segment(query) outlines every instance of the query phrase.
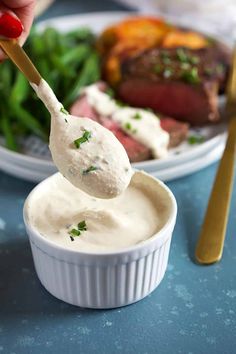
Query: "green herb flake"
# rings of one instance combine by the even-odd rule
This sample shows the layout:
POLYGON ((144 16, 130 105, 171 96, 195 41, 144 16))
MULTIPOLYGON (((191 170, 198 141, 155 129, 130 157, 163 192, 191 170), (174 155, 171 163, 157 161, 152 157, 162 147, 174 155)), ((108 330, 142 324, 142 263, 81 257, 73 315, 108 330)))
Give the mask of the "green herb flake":
POLYGON ((74 241, 74 238, 80 236, 82 231, 86 231, 87 230, 87 226, 85 220, 84 220, 80 222, 79 222, 77 226, 77 230, 76 228, 71 228, 73 229, 68 232, 70 236, 71 241, 74 241))
POLYGON ((87 226, 85 220, 84 220, 78 223, 78 229, 81 231, 86 231, 87 230, 87 226))
POLYGON ((98 170, 98 168, 97 167, 92 165, 93 166, 91 166, 88 168, 84 170, 83 170, 82 174, 85 175, 86 175, 91 172, 98 170))
POLYGON ((162 68, 160 64, 155 64, 153 68, 154 73, 159 74, 160 74, 160 73, 162 70, 162 68))
POLYGON ((131 130, 132 128, 132 127, 131 123, 127 122, 126 124, 125 122, 124 128, 128 130, 131 130))
POLYGON ((65 122, 68 123, 68 121, 65 117, 65 122))
POLYGON ((90 131, 85 130, 82 137, 78 138, 79 139, 74 140, 74 144, 77 149, 79 149, 81 144, 86 142, 89 141, 89 140, 91 137, 92 136, 90 131))
POLYGON ((169 60, 169 52, 165 50, 162 50, 160 53, 161 58, 164 59, 164 60, 168 58, 169 60))
POLYGON ((200 144, 204 142, 204 137, 200 135, 191 135, 193 136, 189 136, 188 139, 188 143, 191 145, 200 144))
POLYGON ((117 106, 122 107, 124 107, 128 105, 123 102, 119 100, 115 100, 117 106))
POLYGON ((167 65, 171 64, 171 59, 168 57, 163 57, 162 60, 165 65, 167 65))
POLYGON ((181 48, 178 48, 176 51, 177 58, 180 62, 185 63, 183 62, 188 62, 189 60, 189 58, 185 51, 181 48))
POLYGON ((182 79, 186 82, 192 84, 197 84, 201 81, 200 80, 198 72, 198 69, 195 67, 192 68, 192 69, 188 71, 184 71, 181 76, 182 79))
POLYGON ((132 116, 133 119, 138 120, 142 119, 142 115, 138 112, 137 112, 133 115, 135 116, 132 116))
POLYGON ((60 112, 66 115, 69 115, 69 112, 62 106, 60 110, 60 112))
POLYGON ((170 68, 166 68, 163 73, 163 77, 166 78, 170 78, 171 77, 173 72, 172 71, 170 68))
POLYGON ((105 92, 110 98, 114 98, 115 94, 114 90, 112 88, 108 87, 105 91, 105 92))
POLYGON ((198 64, 200 62, 200 58, 196 56, 190 56, 189 59, 190 63, 194 65, 198 64))
POLYGON ((69 234, 73 237, 80 236, 81 232, 77 229, 73 228, 73 229, 69 231, 69 234))

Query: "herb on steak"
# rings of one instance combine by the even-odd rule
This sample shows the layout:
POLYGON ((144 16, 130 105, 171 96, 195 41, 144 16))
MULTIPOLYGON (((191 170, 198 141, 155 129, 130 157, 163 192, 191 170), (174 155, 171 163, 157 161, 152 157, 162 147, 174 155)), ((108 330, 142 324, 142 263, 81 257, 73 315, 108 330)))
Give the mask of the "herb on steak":
POLYGON ((153 68, 154 72, 157 74, 159 74, 162 70, 162 68, 160 64, 156 64, 153 68))
POLYGON ((169 56, 169 55, 168 51, 164 50, 162 50, 161 52, 160 50, 160 55, 162 59, 162 60, 169 59, 170 59, 169 56))
POLYGON ((164 57, 162 60, 165 65, 171 64, 171 59, 168 57, 164 57))
POLYGON ((81 144, 86 142, 89 141, 90 137, 91 139, 91 132, 86 130, 85 131, 83 134, 83 136, 75 140, 74 139, 74 144, 77 149, 79 149, 81 144))
POLYGON ((134 116, 132 116, 133 119, 138 120, 142 119, 142 115, 138 112, 136 112, 134 116))
POLYGON ((196 56, 190 56, 189 59, 190 63, 195 65, 199 63, 200 62, 200 58, 196 56))
POLYGON ((82 174, 85 175, 91 172, 98 170, 98 167, 91 165, 90 167, 85 170, 83 170, 82 174))
POLYGON ((86 231, 87 230, 87 226, 85 220, 84 220, 80 222, 79 222, 77 226, 77 228, 73 228, 73 229, 69 231, 69 233, 71 241, 74 241, 74 237, 76 237, 80 236, 82 231, 86 231))
POLYGON ((183 63, 189 62, 189 58, 185 51, 181 48, 179 48, 176 50, 176 54, 179 61, 183 63))
POLYGON ((188 143, 191 145, 200 144, 204 142, 204 137, 200 135, 191 135, 193 136, 189 136, 188 139, 188 143))
POLYGON ((201 81, 200 80, 198 72, 198 68, 197 67, 193 67, 193 68, 190 69, 192 70, 184 71, 183 72, 181 76, 182 79, 186 82, 192 84, 197 84, 201 81))
POLYGON ((115 100, 117 106, 121 107, 125 107, 128 105, 126 104, 122 101, 119 100, 115 100))
POLYGON ((124 128, 128 130, 131 130, 132 128, 132 127, 131 123, 127 122, 126 124, 125 122, 124 128))
POLYGON ((107 87, 105 91, 105 92, 110 98, 114 98, 115 94, 114 90, 112 88, 108 87, 107 87))

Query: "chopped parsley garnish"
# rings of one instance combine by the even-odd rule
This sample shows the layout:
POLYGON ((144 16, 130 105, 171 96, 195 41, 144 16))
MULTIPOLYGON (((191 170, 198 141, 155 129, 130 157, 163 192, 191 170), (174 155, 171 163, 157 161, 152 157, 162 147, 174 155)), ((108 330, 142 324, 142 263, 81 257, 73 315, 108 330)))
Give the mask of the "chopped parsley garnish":
POLYGON ((162 60, 165 65, 167 65, 171 63, 171 59, 168 57, 163 57, 162 60))
POLYGON ((98 167, 91 165, 93 166, 91 166, 85 170, 83 170, 82 174, 85 175, 91 172, 98 170, 98 167))
POLYGON ((176 50, 176 54, 179 61, 183 63, 186 62, 190 61, 189 60, 189 58, 185 51, 181 48, 179 48, 176 50))
POLYGON ((132 127, 131 123, 127 122, 126 124, 125 122, 124 128, 128 130, 131 130, 132 128, 132 127))
POLYGON ((119 100, 115 100, 115 101, 117 105, 117 106, 122 107, 128 106, 125 104, 125 103, 119 100))
POLYGON ((154 64, 153 71, 157 74, 159 74, 162 70, 162 68, 160 64, 156 64, 155 66, 154 64))
POLYGON ((105 91, 106 94, 111 98, 113 98, 115 95, 114 90, 112 88, 108 87, 105 91))
POLYGON ((198 69, 195 67, 194 66, 191 70, 185 71, 182 73, 181 77, 185 82, 193 84, 196 84, 200 82, 200 79, 198 73, 198 69))
POLYGON ((66 115, 69 115, 69 112, 62 106, 60 110, 60 112, 66 115))
POLYGON ((204 137, 200 135, 191 135, 193 136, 189 136, 188 139, 188 143, 191 145, 200 144, 204 142, 204 137))
POLYGON ((89 140, 91 137, 92 136, 90 131, 85 130, 82 137, 78 138, 79 139, 74 140, 74 144, 77 149, 79 149, 81 144, 86 142, 89 141, 89 140))
POLYGON ((173 72, 172 71, 170 68, 166 68, 163 73, 164 78, 170 78, 173 72))
POLYGON ((195 65, 199 63, 200 61, 199 57, 195 56, 190 56, 189 59, 190 63, 195 65))
POLYGON ((81 231, 86 231, 87 229, 87 228, 85 220, 84 220, 78 223, 78 229, 81 231))
POLYGON ((138 120, 142 119, 142 115, 138 112, 136 112, 134 116, 132 116, 133 119, 138 120))
POLYGON ((68 123, 68 121, 65 117, 65 122, 68 123))
POLYGON ((169 54, 168 51, 164 50, 163 49, 160 53, 161 58, 165 60, 165 59, 169 58, 169 54))
POLYGON ((74 237, 76 237, 80 236, 82 231, 86 231, 87 229, 86 223, 84 219, 83 221, 79 222, 77 226, 77 228, 74 228, 69 231, 69 233, 71 241, 74 241, 74 237))

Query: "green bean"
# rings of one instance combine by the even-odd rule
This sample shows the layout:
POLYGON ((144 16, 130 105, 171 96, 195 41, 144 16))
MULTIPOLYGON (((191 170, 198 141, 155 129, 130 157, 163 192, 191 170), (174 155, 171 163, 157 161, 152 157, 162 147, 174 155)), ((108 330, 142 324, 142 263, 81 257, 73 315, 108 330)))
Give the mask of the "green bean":
POLYGON ((72 78, 76 76, 76 74, 75 70, 71 67, 67 65, 64 64, 60 57, 56 56, 57 55, 52 55, 51 58, 50 58, 54 66, 58 71, 59 73, 68 78, 68 77, 72 77, 72 78))
MULTIPOLYGON (((34 27, 25 45, 26 51, 33 60, 42 76, 49 84, 61 102, 66 101, 68 107, 78 95, 82 87, 98 80, 100 76, 99 64, 99 59, 94 49, 95 37, 91 31, 87 28, 83 28, 64 34, 52 28, 48 28, 40 33, 34 27)), ((17 149, 17 143, 15 137, 24 137, 30 134, 34 134, 44 139, 46 139, 50 129, 50 116, 46 109, 39 100, 24 77, 19 73, 17 68, 9 61, 6 61, 0 65, 0 97, 2 98, 0 107, 0 134, 4 136, 9 149, 17 149), (4 115, 1 111, 3 109, 4 115)))
POLYGON ((1 113, 2 117, 1 121, 1 125, 2 131, 5 137, 5 146, 9 149, 15 151, 19 150, 18 149, 18 146, 16 142, 15 138, 10 125, 9 122, 9 116, 8 118, 2 108, 1 113))
POLYGON ((1 79, 1 90, 2 90, 4 95, 7 97, 9 96, 11 90, 11 86, 13 77, 12 63, 8 61, 7 61, 1 64, 0 81, 1 79))
POLYGON ((85 62, 80 74, 77 80, 69 93, 63 102, 64 106, 68 108, 78 96, 80 92, 81 88, 94 82, 100 79, 99 60, 99 58, 96 52, 92 52, 91 54, 85 62))
POLYGON ((28 82, 21 72, 18 72, 16 78, 15 82, 12 88, 9 100, 14 104, 15 102, 19 103, 23 102, 28 96, 28 92, 29 94, 30 87, 28 82))
POLYGON ((61 57, 61 61, 66 65, 73 64, 74 62, 77 67, 87 58, 90 53, 91 49, 88 45, 84 44, 82 44, 68 51, 61 57))
POLYGON ((27 111, 24 108, 17 104, 16 104, 12 106, 12 111, 14 114, 16 119, 17 119, 26 127, 32 132, 43 139, 47 138, 46 137, 45 133, 42 128, 40 123, 27 111))
POLYGON ((94 41, 95 37, 94 35, 89 28, 85 27, 84 28, 80 28, 69 32, 66 34, 67 39, 75 39, 81 41, 85 41, 89 42, 90 41, 94 41))
POLYGON ((42 35, 42 39, 47 52, 49 52, 55 48, 57 44, 58 40, 58 32, 53 28, 49 27, 47 28, 46 28, 42 35))

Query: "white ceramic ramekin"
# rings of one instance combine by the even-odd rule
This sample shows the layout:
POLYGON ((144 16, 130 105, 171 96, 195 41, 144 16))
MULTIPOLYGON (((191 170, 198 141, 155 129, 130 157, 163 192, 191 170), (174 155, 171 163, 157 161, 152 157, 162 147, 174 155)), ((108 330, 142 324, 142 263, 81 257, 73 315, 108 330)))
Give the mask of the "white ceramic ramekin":
POLYGON ((52 242, 41 235, 29 222, 27 210, 30 205, 32 197, 36 193, 40 193, 49 179, 56 178, 57 173, 42 182, 34 188, 26 200, 24 208, 24 220, 29 237, 35 266, 38 277, 45 288, 54 296, 68 303, 82 307, 93 308, 113 308, 127 305, 140 300, 153 291, 159 284, 164 276, 167 265, 172 234, 176 220, 177 208, 176 202, 174 197, 170 190, 160 181, 146 174, 143 176, 151 186, 153 191, 161 188, 164 192, 169 200, 170 210, 168 220, 159 232, 144 242, 117 252, 101 253, 90 253, 80 252, 64 248, 52 242))

